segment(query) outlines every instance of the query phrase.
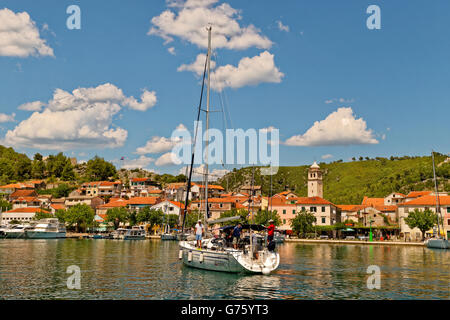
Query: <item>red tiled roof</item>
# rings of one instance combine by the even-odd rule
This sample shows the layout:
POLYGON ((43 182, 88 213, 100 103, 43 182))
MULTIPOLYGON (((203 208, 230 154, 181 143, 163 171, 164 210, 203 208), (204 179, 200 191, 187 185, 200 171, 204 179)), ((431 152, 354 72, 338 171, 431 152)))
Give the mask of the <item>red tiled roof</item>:
MULTIPOLYGON (((222 186, 218 185, 208 185, 208 189, 211 189, 224 190, 224 188, 222 186)), ((199 188, 204 188, 207 186, 203 185, 199 185, 199 188)))
POLYGON ((176 201, 168 201, 179 208, 184 208, 184 204, 180 202, 176 201))
POLYGON ((30 184, 18 183, 14 184, 12 184, 0 186, 0 189, 10 189, 14 188, 17 189, 30 188, 34 188, 34 185, 30 184))
POLYGON ((384 204, 384 198, 370 198, 365 196, 363 200, 362 205, 375 206, 383 206, 384 204))
POLYGON ((97 207, 99 208, 111 208, 122 207, 126 207, 128 204, 128 200, 122 199, 120 199, 116 201, 112 201, 106 204, 104 204, 97 207))
MULTIPOLYGON (((432 195, 427 195, 425 196, 419 197, 405 203, 399 204, 399 206, 435 206, 436 204, 436 196, 432 195)), ((439 203, 441 206, 444 205, 450 205, 450 196, 439 196, 439 203)))
POLYGON ((55 204, 53 203, 50 205, 53 209, 58 210, 64 210, 66 208, 65 205, 59 204, 55 204))
POLYGON ((385 205, 381 206, 374 206, 375 209, 382 212, 395 212, 397 210, 397 206, 395 205, 385 205))
POLYGON ((14 209, 4 212, 5 213, 33 213, 42 212, 49 213, 48 211, 40 208, 27 207, 25 208, 18 208, 14 209))
POLYGON ((11 198, 26 197, 35 196, 36 194, 35 190, 34 189, 32 190, 17 190, 10 195, 11 198))
POLYGON ((367 206, 361 205, 337 205, 337 207, 343 211, 354 212, 364 209, 367 206))
POLYGON ((29 197, 19 197, 13 200, 13 202, 19 202, 23 201, 30 202, 35 201, 40 202, 40 200, 33 196, 29 197))
POLYGON ((132 178, 131 181, 134 182, 144 182, 150 180, 149 178, 132 178))
POLYGON ((405 197, 410 198, 417 198, 419 197, 428 195, 432 193, 432 191, 413 191, 411 192, 405 197))
POLYGON ((159 197, 135 197, 130 199, 126 202, 131 205, 153 205, 158 203, 160 199, 159 197))

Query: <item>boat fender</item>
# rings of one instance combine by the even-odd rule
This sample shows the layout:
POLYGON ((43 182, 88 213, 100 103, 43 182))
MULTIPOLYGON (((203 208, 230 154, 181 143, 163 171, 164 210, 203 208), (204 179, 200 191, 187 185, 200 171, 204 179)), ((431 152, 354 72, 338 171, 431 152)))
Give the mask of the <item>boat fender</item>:
POLYGON ((191 262, 192 260, 192 251, 189 251, 188 256, 188 262, 191 262))
POLYGON ((181 260, 183 256, 183 251, 181 248, 179 251, 179 259, 181 260))
POLYGON ((263 268, 262 270, 262 274, 265 275, 269 275, 270 273, 270 269, 268 268, 263 268))
POLYGON ((203 263, 204 259, 204 257, 203 253, 201 253, 199 258, 199 262, 202 263, 203 263))

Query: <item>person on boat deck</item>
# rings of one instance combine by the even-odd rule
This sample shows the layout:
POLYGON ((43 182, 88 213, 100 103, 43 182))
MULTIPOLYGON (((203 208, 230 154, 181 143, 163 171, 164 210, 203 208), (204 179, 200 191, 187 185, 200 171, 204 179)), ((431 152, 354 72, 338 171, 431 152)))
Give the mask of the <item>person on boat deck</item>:
POLYGON ((238 248, 238 244, 240 237, 242 229, 242 225, 239 223, 233 230, 233 245, 234 249, 236 249, 238 248))
POLYGON ((202 237, 204 229, 204 225, 203 227, 201 220, 198 220, 198 222, 195 226, 196 236, 196 246, 200 248, 202 247, 201 241, 202 243, 202 237))
POLYGON ((274 222, 271 218, 269 221, 270 224, 268 228, 267 226, 268 233, 268 237, 267 240, 269 244, 273 239, 274 237, 274 233, 275 227, 274 222))

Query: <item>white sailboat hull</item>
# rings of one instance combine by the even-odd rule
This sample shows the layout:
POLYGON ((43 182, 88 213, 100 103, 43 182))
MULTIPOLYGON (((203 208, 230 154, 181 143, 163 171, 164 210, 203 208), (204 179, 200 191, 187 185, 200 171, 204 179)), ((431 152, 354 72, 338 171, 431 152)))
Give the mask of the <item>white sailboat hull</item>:
POLYGON ((444 249, 448 249, 450 248, 449 241, 445 239, 429 239, 426 244, 428 248, 444 249))
POLYGON ((273 271, 278 267, 280 259, 278 253, 265 250, 259 252, 261 257, 257 260, 253 260, 250 256, 250 253, 244 253, 242 250, 226 249, 222 251, 218 251, 207 249, 200 250, 196 248, 194 242, 186 241, 180 241, 180 250, 182 250, 181 258, 184 264, 190 267, 207 270, 216 271, 235 273, 262 273, 267 274, 273 271))

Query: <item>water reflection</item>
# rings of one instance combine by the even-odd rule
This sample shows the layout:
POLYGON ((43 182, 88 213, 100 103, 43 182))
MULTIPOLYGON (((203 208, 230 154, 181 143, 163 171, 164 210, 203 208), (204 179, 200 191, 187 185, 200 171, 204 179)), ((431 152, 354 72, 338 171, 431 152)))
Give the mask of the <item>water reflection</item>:
POLYGON ((11 299, 375 299, 450 299, 450 271, 449 252, 419 247, 402 247, 287 243, 279 247, 281 262, 279 269, 270 276, 256 275, 240 275, 194 269, 182 266, 178 259, 178 247, 177 242, 97 240, 11 240, 0 240, 0 298, 11 299), (366 270, 369 265, 379 265, 382 273, 381 290, 370 290, 366 288, 367 275, 366 270), (69 265, 78 265, 82 271, 81 290, 69 290, 66 286, 67 277, 66 270, 69 265))

